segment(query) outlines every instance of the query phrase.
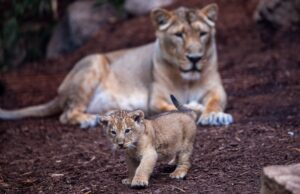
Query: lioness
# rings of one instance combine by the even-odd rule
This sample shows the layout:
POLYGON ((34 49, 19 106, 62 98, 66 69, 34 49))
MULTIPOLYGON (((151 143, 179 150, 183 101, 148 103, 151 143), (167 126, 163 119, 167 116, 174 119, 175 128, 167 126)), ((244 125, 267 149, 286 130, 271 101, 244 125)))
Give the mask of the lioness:
POLYGON ((181 179, 185 177, 190 167, 190 157, 192 153, 195 136, 197 127, 195 121, 197 115, 192 111, 186 108, 178 102, 174 96, 172 96, 172 100, 178 111, 173 111, 160 114, 151 119, 144 119, 144 113, 140 110, 130 112, 122 110, 114 112, 107 116, 101 116, 99 122, 103 125, 106 132, 116 148, 125 149, 125 153, 129 176, 125 179, 122 180, 122 183, 134 187, 143 187, 148 186, 148 181, 157 160, 162 157, 167 158, 171 158, 173 164, 176 164, 176 169, 170 175, 171 178, 181 179))
POLYGON ((211 4, 201 9, 190 9, 182 7, 171 12, 163 9, 156 9, 152 11, 151 18, 156 30, 156 42, 136 48, 117 51, 104 54, 97 54, 88 56, 79 61, 67 76, 59 88, 57 97, 48 103, 13 111, 0 110, 0 119, 15 119, 27 117, 40 117, 62 112, 60 119, 61 123, 72 124, 78 124, 82 127, 91 127, 97 125, 95 113, 103 113, 115 109, 133 110, 138 109, 145 111, 161 112, 175 109, 168 97, 170 93, 174 94, 191 109, 202 113, 198 122, 204 125, 227 125, 233 122, 232 116, 223 112, 226 104, 226 94, 222 85, 218 69, 215 35, 215 23, 217 19, 217 12, 218 8, 216 4, 211 4))

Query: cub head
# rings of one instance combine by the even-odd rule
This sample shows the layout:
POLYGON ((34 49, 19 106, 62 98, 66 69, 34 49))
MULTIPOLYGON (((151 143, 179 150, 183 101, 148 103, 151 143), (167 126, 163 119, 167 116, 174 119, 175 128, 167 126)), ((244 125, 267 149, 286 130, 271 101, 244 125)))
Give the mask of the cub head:
POLYGON ((114 148, 124 149, 128 149, 133 148, 135 147, 139 137, 144 131, 144 115, 143 111, 139 110, 134 111, 130 112, 122 110, 118 111, 116 111, 107 116, 100 116, 99 121, 100 125, 102 125, 107 133, 108 136, 112 142, 114 146, 114 148))
POLYGON ((186 80, 199 80, 201 73, 205 71, 211 63, 215 62, 217 56, 215 46, 215 24, 217 17, 218 8, 216 4, 210 4, 202 9, 190 9, 182 7, 172 11, 168 11, 164 9, 156 9, 152 11, 151 16, 152 22, 156 29, 156 34, 159 44, 160 53, 164 60, 171 64, 176 66, 178 69, 182 78, 186 80))

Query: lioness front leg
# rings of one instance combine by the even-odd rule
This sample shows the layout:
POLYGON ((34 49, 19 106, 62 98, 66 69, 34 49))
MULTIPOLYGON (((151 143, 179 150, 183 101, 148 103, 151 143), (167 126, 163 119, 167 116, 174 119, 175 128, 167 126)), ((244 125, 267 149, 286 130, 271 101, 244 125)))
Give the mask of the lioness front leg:
POLYGON ((213 91, 208 92, 203 101, 204 103, 204 110, 198 121, 198 123, 202 124, 203 125, 228 125, 232 123, 233 121, 233 117, 229 114, 223 112, 225 108, 226 104, 226 94, 223 88, 220 88, 213 91))
POLYGON ((151 104, 151 110, 155 112, 165 112, 169 111, 176 110, 176 107, 173 105, 162 99, 156 99, 152 101, 151 104))
POLYGON ((157 83, 153 83, 151 96, 150 97, 150 109, 151 111, 159 113, 160 112, 164 112, 169 111, 176 110, 176 108, 172 103, 168 101, 170 93, 168 91, 166 94, 167 89, 163 87, 159 84, 157 83))
POLYGON ((131 187, 136 188, 142 188, 148 186, 148 184, 149 178, 153 170, 158 157, 156 152, 155 149, 147 149, 149 150, 145 150, 139 165, 137 169, 136 170, 134 177, 131 183, 131 187))

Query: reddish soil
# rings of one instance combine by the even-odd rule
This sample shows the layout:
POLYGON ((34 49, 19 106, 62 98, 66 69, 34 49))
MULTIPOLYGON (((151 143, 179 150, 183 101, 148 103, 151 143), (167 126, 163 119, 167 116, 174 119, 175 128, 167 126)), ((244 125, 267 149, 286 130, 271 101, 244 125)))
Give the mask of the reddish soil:
MULTIPOLYGON (((123 155, 119 153, 112 153, 110 144, 101 129, 83 130, 77 127, 67 126, 60 124, 57 116, 39 119, 27 119, 19 121, 0 121, 0 193, 184 193, 258 193, 260 186, 260 177, 263 167, 268 165, 296 163, 300 161, 300 80, 300 40, 299 31, 286 31, 276 33, 269 43, 260 38, 260 33, 252 19, 252 15, 256 1, 217 0, 221 9, 218 25, 218 45, 220 70, 229 99, 227 111, 235 117, 235 123, 227 127, 199 127, 197 134, 194 152, 192 159, 193 165, 186 179, 178 181, 168 178, 168 166, 161 164, 157 165, 150 182, 149 188, 142 190, 133 190, 121 184, 121 179, 126 176, 126 169, 123 155)), ((144 16, 121 22, 116 25, 104 27, 97 35, 78 51, 56 61, 44 61, 27 65, 23 68, 0 74, 0 82, 4 83, 5 89, 0 97, 0 106, 6 108, 16 108, 45 102, 55 96, 56 90, 63 78, 76 61, 86 54, 112 50, 140 45, 154 40, 153 29, 147 16, 144 16)), ((182 5, 200 7, 210 1, 187 0, 174 6, 182 5)))

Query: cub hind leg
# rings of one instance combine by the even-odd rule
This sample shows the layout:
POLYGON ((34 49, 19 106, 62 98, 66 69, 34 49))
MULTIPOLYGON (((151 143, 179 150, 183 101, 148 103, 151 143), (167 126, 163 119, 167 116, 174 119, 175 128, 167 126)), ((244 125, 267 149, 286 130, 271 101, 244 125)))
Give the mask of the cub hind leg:
POLYGON ((181 179, 185 177, 191 165, 189 160, 191 155, 191 151, 185 150, 186 151, 181 151, 178 156, 178 160, 176 168, 170 175, 171 178, 181 179))
POLYGON ((103 80, 108 75, 109 71, 109 63, 105 55, 91 55, 86 57, 77 63, 70 73, 67 76, 59 88, 58 92, 60 97, 64 98, 64 111, 60 117, 60 122, 64 124, 80 125, 83 128, 92 127, 97 124, 97 115, 94 115, 86 113, 87 107, 96 89, 103 80))
POLYGON ((190 158, 192 154, 194 141, 195 140, 196 130, 197 128, 195 124, 190 123, 186 126, 185 137, 185 138, 183 142, 182 148, 179 152, 177 156, 177 164, 176 168, 170 175, 171 178, 181 179, 185 177, 190 167, 191 167, 190 158))

